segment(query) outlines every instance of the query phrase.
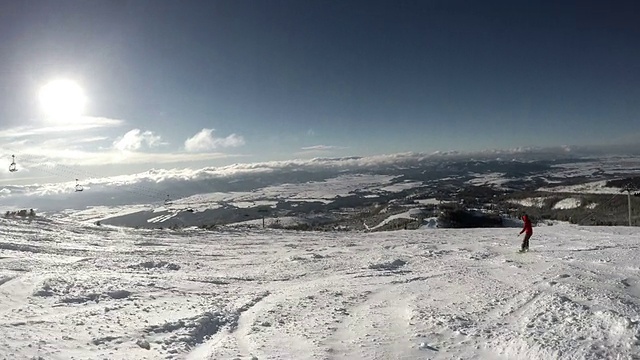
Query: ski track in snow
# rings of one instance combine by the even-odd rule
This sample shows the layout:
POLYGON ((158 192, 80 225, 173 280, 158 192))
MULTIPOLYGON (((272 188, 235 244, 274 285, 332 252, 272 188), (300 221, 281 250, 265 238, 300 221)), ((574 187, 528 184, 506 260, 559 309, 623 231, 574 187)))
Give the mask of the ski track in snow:
POLYGON ((581 227, 565 224, 535 228, 530 253, 518 254, 517 229, 438 229, 368 233, 344 232, 292 232, 277 230, 139 230, 96 226, 69 221, 36 219, 31 222, 0 218, 0 358, 19 359, 413 359, 640 359, 640 238, 635 227, 581 227))

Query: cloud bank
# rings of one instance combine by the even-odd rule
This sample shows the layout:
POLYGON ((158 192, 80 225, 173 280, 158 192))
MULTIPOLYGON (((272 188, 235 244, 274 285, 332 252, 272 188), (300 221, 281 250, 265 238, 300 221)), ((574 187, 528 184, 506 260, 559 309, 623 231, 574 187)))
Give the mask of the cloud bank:
POLYGON ((207 152, 218 148, 237 147, 244 145, 245 141, 243 137, 235 134, 232 134, 224 138, 216 138, 213 133, 214 129, 203 128, 203 129, 192 137, 187 139, 185 142, 185 150, 189 152, 207 152))
POLYGON ((113 142, 113 147, 118 150, 123 151, 136 151, 146 146, 146 147, 151 148, 159 146, 161 143, 161 137, 155 134, 151 131, 145 131, 143 132, 139 129, 133 129, 124 135, 113 142))
MULTIPOLYGON (((158 169, 132 174, 109 177, 93 177, 72 165, 40 165, 28 170, 42 170, 53 177, 68 179, 63 183, 24 185, 0 185, 0 195, 3 199, 3 206, 20 206, 29 208, 62 207, 71 208, 75 206, 147 203, 151 201, 162 202, 168 193, 177 198, 209 192, 224 192, 245 191, 279 182, 318 181, 342 174, 357 173, 398 174, 401 169, 433 168, 452 162, 475 160, 480 161, 486 160, 519 161, 574 159, 601 153, 603 149, 567 147, 550 148, 522 148, 465 153, 452 151, 431 153, 402 153, 363 157, 348 157, 301 159, 252 163, 242 163, 218 167, 158 169), (81 195, 74 194, 75 178, 80 178, 85 190, 81 195)), ((179 156, 207 158, 216 154, 208 153, 184 153, 179 156)), ((625 161, 640 161, 639 157, 627 156, 625 161)), ((145 156, 148 161, 148 154, 131 152, 131 156, 145 156)))
POLYGON ((65 164, 71 166, 99 166, 113 164, 132 165, 155 164, 188 163, 216 160, 231 157, 240 157, 244 155, 224 153, 214 150, 242 146, 245 142, 241 136, 233 134, 223 138, 216 138, 212 129, 204 129, 185 142, 185 149, 178 149, 162 151, 157 150, 162 146, 169 145, 160 135, 153 131, 135 128, 119 136, 113 132, 127 123, 122 120, 99 117, 83 117, 74 123, 54 126, 21 126, 0 130, 0 160, 15 154, 23 171, 36 167, 40 167, 44 164, 65 164))
POLYGON ((346 149, 346 147, 327 145, 315 145, 313 146, 303 147, 300 149, 307 151, 326 151, 337 150, 346 149))

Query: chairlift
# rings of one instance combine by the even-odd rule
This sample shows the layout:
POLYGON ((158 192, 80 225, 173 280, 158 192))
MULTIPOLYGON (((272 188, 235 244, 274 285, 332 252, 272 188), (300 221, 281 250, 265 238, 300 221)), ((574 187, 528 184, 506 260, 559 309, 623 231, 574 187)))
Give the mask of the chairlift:
POLYGON ((83 190, 83 186, 78 183, 78 179, 76 179, 75 191, 78 192, 84 191, 83 190))
POLYGON ((12 162, 9 167, 9 171, 12 172, 16 172, 18 170, 15 161, 15 155, 12 155, 12 162))
POLYGON ((172 203, 172 202, 169 195, 167 195, 166 200, 165 198, 164 204, 168 206, 173 204, 172 203))

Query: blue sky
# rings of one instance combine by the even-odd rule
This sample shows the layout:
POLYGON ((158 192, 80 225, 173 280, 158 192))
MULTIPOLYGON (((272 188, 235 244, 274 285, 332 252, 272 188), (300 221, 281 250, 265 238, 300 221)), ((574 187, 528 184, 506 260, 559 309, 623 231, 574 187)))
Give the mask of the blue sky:
MULTIPOLYGON (((512 147, 630 143, 640 141, 640 24, 640 5, 633 1, 191 1, 0 1, 0 149, 8 164, 15 153, 26 171, 48 161, 91 174, 116 174, 155 168, 218 166, 239 163, 319 157, 364 156, 405 152, 466 151, 512 147), (82 90, 86 100, 82 116, 52 121, 44 111, 38 94, 42 87, 55 79, 73 80, 82 90)), ((37 172, 17 172, 24 182, 37 177, 37 172)))

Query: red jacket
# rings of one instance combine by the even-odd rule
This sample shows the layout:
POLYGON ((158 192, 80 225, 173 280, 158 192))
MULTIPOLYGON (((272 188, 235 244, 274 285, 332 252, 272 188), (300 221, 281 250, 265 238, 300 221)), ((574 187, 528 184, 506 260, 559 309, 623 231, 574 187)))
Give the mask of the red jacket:
POLYGON ((521 232, 519 233, 521 234, 524 232, 528 233, 526 234, 531 234, 533 233, 531 221, 529 219, 527 215, 523 215, 522 219, 524 222, 524 226, 521 232))

